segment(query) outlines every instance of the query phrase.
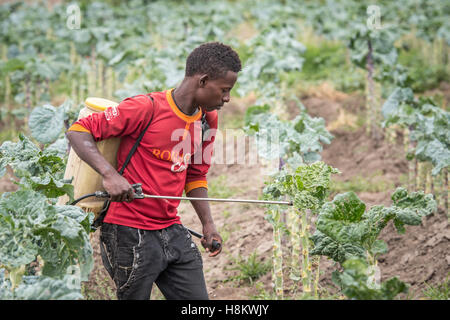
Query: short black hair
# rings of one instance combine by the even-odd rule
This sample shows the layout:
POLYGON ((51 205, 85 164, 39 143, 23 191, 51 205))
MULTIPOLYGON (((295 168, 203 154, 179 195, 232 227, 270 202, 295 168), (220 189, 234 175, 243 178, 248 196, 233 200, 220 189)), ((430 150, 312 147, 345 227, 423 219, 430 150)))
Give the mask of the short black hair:
POLYGON ((216 79, 222 77, 229 71, 237 72, 241 71, 241 62, 238 55, 230 46, 217 42, 209 42, 201 45, 194 49, 189 55, 186 62, 185 76, 192 76, 200 73, 207 74, 212 79, 216 79))

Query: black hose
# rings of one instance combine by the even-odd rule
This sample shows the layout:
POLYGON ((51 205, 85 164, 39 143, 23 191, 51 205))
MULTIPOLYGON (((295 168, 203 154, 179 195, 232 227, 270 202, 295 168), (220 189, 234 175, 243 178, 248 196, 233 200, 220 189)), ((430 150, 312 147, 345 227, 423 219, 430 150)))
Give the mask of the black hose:
POLYGON ((84 195, 81 197, 73 201, 70 205, 74 205, 81 201, 82 200, 86 198, 96 196, 96 193, 90 193, 92 194, 88 194, 84 195))
MULTIPOLYGON (((192 235, 198 238, 203 238, 203 235, 195 231, 188 228, 186 228, 192 235)), ((213 249, 218 250, 221 246, 221 245, 217 240, 213 239, 212 244, 213 249)))

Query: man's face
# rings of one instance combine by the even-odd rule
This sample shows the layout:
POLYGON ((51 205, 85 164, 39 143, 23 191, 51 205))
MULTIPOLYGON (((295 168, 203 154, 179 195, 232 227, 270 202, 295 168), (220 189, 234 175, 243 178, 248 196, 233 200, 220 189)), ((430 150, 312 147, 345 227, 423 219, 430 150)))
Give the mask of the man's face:
POLYGON ((199 79, 199 87, 196 96, 196 100, 197 104, 207 111, 220 110, 224 104, 230 101, 230 92, 234 85, 237 79, 237 72, 227 71, 226 76, 215 79, 211 79, 206 75, 201 76, 199 79))

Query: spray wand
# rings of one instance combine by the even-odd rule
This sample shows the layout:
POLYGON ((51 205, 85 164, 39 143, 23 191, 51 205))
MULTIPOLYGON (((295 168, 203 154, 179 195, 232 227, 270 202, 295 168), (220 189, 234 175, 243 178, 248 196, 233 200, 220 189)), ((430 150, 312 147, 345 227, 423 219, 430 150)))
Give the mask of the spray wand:
MULTIPOLYGON (((293 205, 292 201, 272 201, 264 200, 242 199, 234 199, 212 198, 185 197, 154 195, 144 194, 142 188, 142 183, 137 183, 132 185, 134 192, 134 199, 154 198, 159 199, 187 200, 202 201, 230 202, 250 203, 261 204, 266 204, 287 205, 291 206, 293 205)), ((89 197, 104 198, 108 198, 111 196, 105 191, 96 191, 95 193, 87 194, 77 199, 70 204, 73 205, 84 199, 89 197)), ((186 229, 194 236, 201 238, 204 236, 188 228, 186 229)), ((220 248, 220 243, 213 239, 212 247, 216 250, 220 248)))

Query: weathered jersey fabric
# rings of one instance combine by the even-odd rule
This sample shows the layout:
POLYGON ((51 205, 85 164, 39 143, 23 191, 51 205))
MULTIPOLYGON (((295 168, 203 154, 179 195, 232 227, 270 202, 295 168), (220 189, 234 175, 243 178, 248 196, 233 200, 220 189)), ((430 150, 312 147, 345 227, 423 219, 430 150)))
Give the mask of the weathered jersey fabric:
MULTIPOLYGON (((210 166, 218 120, 217 111, 205 112, 204 117, 210 129, 203 133, 204 137, 202 142, 202 121, 203 114, 201 109, 191 116, 185 114, 178 108, 173 99, 172 94, 173 89, 161 92, 153 92, 147 95, 139 95, 125 99, 118 106, 109 108, 102 112, 94 113, 74 123, 68 130, 89 132, 98 141, 114 137, 122 137, 117 156, 118 171, 121 167, 141 132, 151 122, 140 144, 127 166, 123 174, 130 184, 141 183, 144 194, 172 196, 182 196, 184 190, 188 192, 196 188, 202 187, 207 188, 207 181, 206 176, 210 166)), ((112 202, 103 222, 111 223, 148 230, 158 230, 169 226, 175 223, 181 223, 177 210, 180 200, 144 198, 146 199, 136 199, 129 203, 125 202, 112 202)))

